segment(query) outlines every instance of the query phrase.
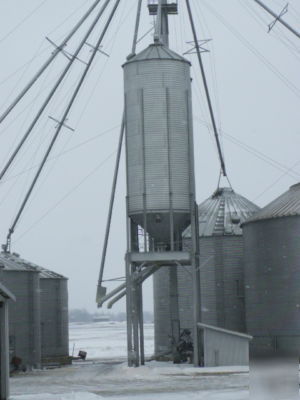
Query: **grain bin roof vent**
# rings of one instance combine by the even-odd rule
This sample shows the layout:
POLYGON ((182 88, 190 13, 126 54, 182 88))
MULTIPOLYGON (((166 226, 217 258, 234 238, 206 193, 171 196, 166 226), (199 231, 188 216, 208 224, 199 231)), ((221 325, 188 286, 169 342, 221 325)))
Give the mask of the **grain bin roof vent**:
POLYGON ((296 216, 300 216, 300 183, 290 186, 290 189, 274 200, 262 209, 250 219, 246 221, 246 223, 260 220, 278 218, 283 217, 296 216))
MULTIPOLYGON (((226 188, 218 188, 209 198, 199 205, 199 235, 205 237, 223 235, 242 235, 241 223, 242 223, 259 211, 259 207, 242 196, 233 191, 233 189, 225 187, 226 188)), ((183 235, 187 238, 190 237, 190 228, 187 228, 183 235)))

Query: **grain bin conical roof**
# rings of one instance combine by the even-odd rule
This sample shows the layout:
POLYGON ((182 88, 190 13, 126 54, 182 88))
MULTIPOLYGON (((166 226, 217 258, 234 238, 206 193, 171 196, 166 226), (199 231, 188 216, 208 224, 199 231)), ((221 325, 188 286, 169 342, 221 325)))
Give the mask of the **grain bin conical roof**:
MULTIPOLYGON (((242 223, 259 211, 259 207, 244 197, 236 193, 232 188, 225 187, 223 188, 218 188, 209 198, 199 205, 199 236, 206 237, 218 235, 242 235, 241 223, 242 223)), ((184 232, 184 237, 190 237, 190 227, 184 232)))
POLYGON ((290 186, 289 190, 284 193, 270 203, 264 207, 256 214, 253 217, 246 221, 246 223, 252 222, 260 220, 277 218, 284 217, 295 216, 300 215, 300 183, 290 186))
POLYGON ((133 62, 149 60, 153 60, 162 59, 182 61, 187 63, 190 64, 190 62, 185 58, 173 51, 168 47, 160 43, 153 43, 139 53, 135 55, 129 56, 130 57, 126 63, 125 64, 133 62))

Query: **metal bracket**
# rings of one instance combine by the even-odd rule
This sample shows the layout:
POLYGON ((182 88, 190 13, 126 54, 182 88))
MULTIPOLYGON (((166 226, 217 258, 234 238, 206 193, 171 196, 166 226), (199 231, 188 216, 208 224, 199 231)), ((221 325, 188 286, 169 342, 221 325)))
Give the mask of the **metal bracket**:
POLYGON ((279 19, 288 12, 288 8, 289 4, 288 2, 285 7, 282 10, 275 20, 268 25, 268 34, 271 31, 279 19))
MULTIPOLYGON (((102 50, 101 49, 103 46, 102 45, 98 47, 97 50, 98 51, 102 54, 109 58, 110 56, 110 55, 102 50)), ((91 52, 96 49, 96 47, 92 45, 87 42, 84 43, 91 48, 90 51, 91 52)))
MULTIPOLYGON (((58 124, 54 127, 56 128, 61 125, 62 126, 74 132, 76 130, 74 129, 69 126, 64 122, 62 122, 58 120, 51 116, 47 116, 50 117, 48 118, 56 122, 58 124)), ((64 120, 66 121, 69 119, 64 120)))
MULTIPOLYGON (((199 40, 198 43, 200 52, 203 53, 209 52, 211 51, 203 47, 206 44, 212 40, 213 39, 205 39, 203 40, 199 40)), ((193 41, 185 42, 193 47, 192 48, 184 53, 182 54, 185 55, 191 54, 195 54, 197 53, 196 48, 195 42, 193 41)))
POLYGON ((87 65, 87 63, 76 56, 75 56, 63 49, 66 45, 66 43, 63 47, 56 45, 56 43, 52 41, 52 40, 47 37, 46 36, 46 40, 50 42, 55 48, 60 50, 63 55, 70 61, 74 58, 84 64, 87 65))

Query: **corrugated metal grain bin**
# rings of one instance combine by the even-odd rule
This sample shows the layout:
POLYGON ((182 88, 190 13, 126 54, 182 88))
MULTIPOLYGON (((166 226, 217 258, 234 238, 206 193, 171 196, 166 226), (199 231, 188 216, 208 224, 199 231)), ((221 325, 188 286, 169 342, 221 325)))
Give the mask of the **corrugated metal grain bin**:
POLYGON ((21 258, 17 254, 1 253, 0 258, 0 264, 4 265, 0 279, 7 283, 7 287, 16 293, 17 301, 12 307, 10 311, 12 328, 10 338, 10 342, 12 357, 15 356, 22 358, 24 365, 33 366, 38 366, 41 364, 64 364, 69 362, 68 333, 68 296, 67 279, 63 276, 39 266, 21 258), (21 343, 25 350, 20 351, 21 343), (26 353, 27 343, 30 343, 27 351, 26 353), (35 359, 32 354, 36 354, 35 359))
POLYGON ((55 363, 64 364, 69 362, 69 351, 68 318, 68 298, 67 279, 61 275, 40 267, 36 267, 40 270, 41 310, 41 350, 42 364, 50 364, 55 363))
MULTIPOLYGON (((245 332, 243 258, 243 244, 242 231, 240 224, 259 210, 257 206, 229 188, 219 188, 214 194, 199 206, 199 220, 201 279, 201 296, 202 322, 211 325, 239 332, 245 332)), ((165 333, 167 329, 171 335, 170 312, 170 279, 167 272, 160 270, 154 274, 154 299, 155 325, 155 354, 160 353, 168 344, 168 339, 165 333)), ((193 320, 192 315, 192 272, 189 267, 177 268, 179 316, 181 329, 192 329, 193 320)), ((188 249, 190 245, 190 228, 184 232, 184 248, 188 249)))
POLYGON ((271 352, 275 351, 300 353, 300 223, 300 183, 293 186, 278 198, 273 201, 243 225, 245 249, 246 320, 247 330, 254 338, 252 348, 254 352, 271 352))
POLYGON ((20 367, 23 368, 39 367, 41 360, 40 314, 40 287, 39 272, 34 268, 29 266, 25 266, 21 260, 15 255, 0 253, 0 280, 10 291, 14 293, 17 299, 16 303, 9 303, 9 316, 10 314, 9 328, 10 362, 15 357, 22 359, 20 367))
POLYGON ((190 63, 185 59, 160 43, 155 43, 126 62, 124 66, 125 105, 128 201, 128 212, 134 223, 143 227, 155 241, 167 250, 170 243, 170 235, 174 236, 171 241, 181 242, 181 235, 183 231, 190 223, 191 195, 194 191, 194 184, 192 172, 193 160, 190 63))

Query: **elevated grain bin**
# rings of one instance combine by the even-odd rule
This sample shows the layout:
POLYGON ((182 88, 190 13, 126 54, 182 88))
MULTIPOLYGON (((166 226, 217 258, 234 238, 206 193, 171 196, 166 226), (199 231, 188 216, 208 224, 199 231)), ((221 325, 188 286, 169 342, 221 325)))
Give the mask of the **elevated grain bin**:
POLYGON ((190 224, 191 208, 191 196, 194 192, 193 159, 193 143, 192 128, 190 62, 160 43, 154 43, 140 53, 127 61, 124 65, 125 107, 127 168, 128 204, 128 215, 136 225, 141 225, 154 241, 156 247, 165 250, 180 249, 182 232, 190 224))
POLYGON ((21 359, 20 369, 35 367, 39 367, 41 362, 41 348, 40 325, 40 287, 39 272, 33 267, 24 264, 17 255, 13 255, 5 253, 0 253, 0 281, 16 296, 17 302, 9 304, 9 313, 10 317, 9 324, 9 333, 10 363, 16 357, 21 359))
MULTIPOLYGON (((199 206, 200 263, 201 279, 201 295, 202 323, 237 332, 245 332, 243 258, 243 244, 242 231, 240 224, 258 211, 258 207, 242 196, 236 193, 230 188, 219 188, 216 192, 199 206)), ((162 269, 155 273, 154 280, 155 355, 170 349, 170 341, 168 336, 172 334, 172 327, 176 322, 170 319, 171 312, 170 307, 170 293, 172 287, 172 295, 177 296, 179 309, 179 319, 180 329, 188 328, 192 330, 192 273, 189 267, 177 269, 178 293, 170 283, 170 271, 162 269)), ((188 249, 190 245, 190 227, 184 233, 184 248, 188 249)))
POLYGON ((300 222, 300 184, 296 184, 286 192, 266 206, 251 219, 246 222, 243 227, 245 246, 245 268, 246 320, 247 330, 254 338, 252 346, 252 350, 256 352, 286 352, 290 351, 295 355, 300 353, 300 222))

